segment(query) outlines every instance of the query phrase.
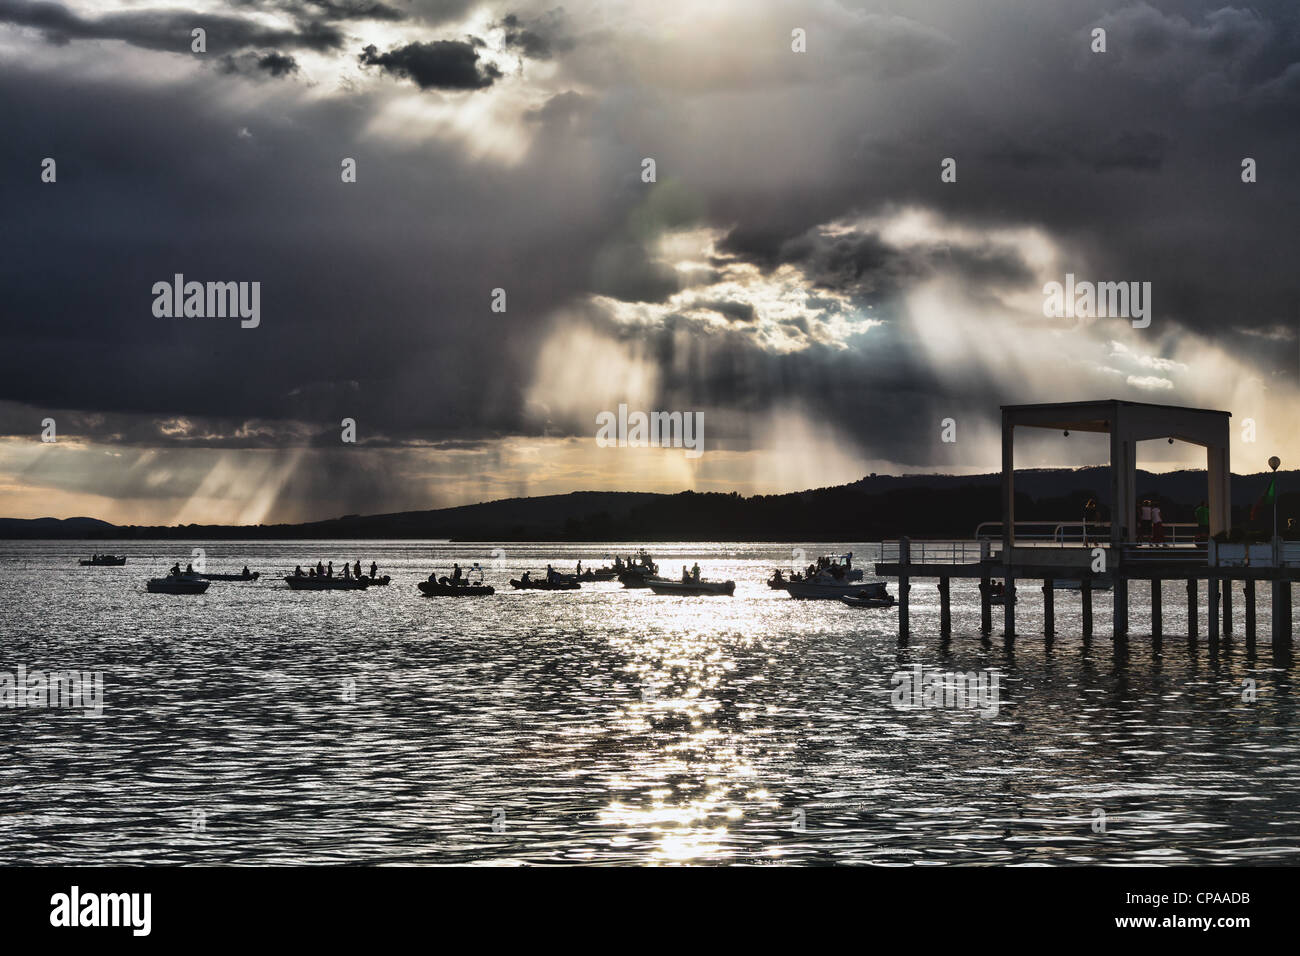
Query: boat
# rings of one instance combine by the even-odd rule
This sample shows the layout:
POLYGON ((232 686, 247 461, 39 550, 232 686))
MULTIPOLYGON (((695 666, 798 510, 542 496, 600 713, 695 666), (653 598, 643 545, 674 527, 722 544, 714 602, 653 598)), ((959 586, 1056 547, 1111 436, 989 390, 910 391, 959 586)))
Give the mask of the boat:
MULTIPOLYGON (((999 606, 1005 606, 1007 597, 1005 587, 1005 583, 1001 581, 992 581, 988 586, 988 600, 990 605, 999 606)), ((983 592, 985 585, 981 581, 980 588, 983 592)), ((1013 603, 1018 603, 1018 597, 1013 598, 1013 603)))
POLYGON ((573 576, 557 575, 554 579, 549 581, 544 578, 510 579, 510 583, 513 588, 520 590, 578 590, 582 586, 573 576))
POLYGON ((455 597, 468 596, 483 596, 495 594, 495 590, 492 586, 480 584, 467 584, 453 585, 448 583, 445 577, 438 581, 423 581, 416 583, 419 590, 427 596, 451 596, 455 597))
POLYGON ((100 555, 89 559, 82 559, 78 561, 81 566, 124 566, 127 560, 125 556, 100 555))
POLYGON ((735 581, 709 581, 704 579, 687 581, 656 578, 651 578, 646 584, 656 595, 732 595, 735 587, 735 581))
POLYGON ((466 576, 454 579, 444 575, 435 579, 435 575, 431 574, 428 580, 416 583, 419 590, 428 597, 439 596, 483 596, 495 594, 495 588, 484 584, 482 569, 476 562, 466 576), (469 576, 477 572, 478 580, 473 582, 469 576))
POLYGON ((189 574, 183 574, 149 579, 146 586, 147 591, 151 593, 160 593, 181 595, 202 594, 210 587, 210 582, 189 574))
POLYGON ((843 597, 854 597, 867 588, 874 587, 870 584, 856 583, 836 578, 828 573, 820 573, 809 579, 801 581, 797 580, 788 582, 786 591, 792 598, 803 599, 833 599, 843 597))
POLYGON ((289 575, 284 578, 290 589, 297 590, 321 591, 328 590, 364 590, 372 584, 369 578, 339 577, 300 575, 289 575))
POLYGON ((852 567, 853 554, 850 552, 842 555, 823 555, 817 559, 813 575, 827 574, 838 581, 851 582, 859 582, 863 580, 864 575, 861 568, 852 567))
POLYGON ((248 574, 241 573, 229 574, 218 574, 196 573, 194 576, 200 579, 211 581, 254 581, 258 580, 260 576, 260 572, 252 572, 248 574))
POLYGON ((841 602, 851 607, 883 609, 893 607, 896 603, 893 595, 888 592, 884 583, 877 582, 864 585, 853 595, 845 595, 840 597, 841 602))
POLYGON ((640 549, 635 558, 617 572, 617 578, 625 588, 643 588, 649 586, 649 579, 658 577, 658 566, 644 549, 640 549))

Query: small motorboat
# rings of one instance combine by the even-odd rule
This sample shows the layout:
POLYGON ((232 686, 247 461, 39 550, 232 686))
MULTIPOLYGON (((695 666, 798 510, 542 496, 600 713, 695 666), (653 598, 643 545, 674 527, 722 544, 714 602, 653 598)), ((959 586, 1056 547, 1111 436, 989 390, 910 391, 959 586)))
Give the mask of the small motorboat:
POLYGON ((650 578, 646 585, 657 595, 732 595, 735 587, 735 581, 710 581, 702 579, 685 581, 657 578, 650 578))
MULTIPOLYGON (((996 580, 990 582, 988 586, 988 600, 990 605, 999 606, 1005 606, 1007 601, 1007 595, 1004 581, 996 580)), ((1014 597, 1012 603, 1018 603, 1018 597, 1014 597)), ((982 582, 980 588, 982 592, 985 586, 982 582)))
POLYGON ((796 580, 788 582, 786 591, 793 599, 833 599, 845 597, 854 597, 865 588, 872 586, 836 578, 828 573, 820 573, 810 579, 800 581, 796 580))
POLYGON ((88 559, 83 559, 79 560, 80 566, 124 566, 127 560, 125 556, 103 555, 99 555, 88 559))
POLYGON ((290 589, 297 590, 317 591, 334 590, 364 590, 369 587, 372 582, 369 578, 341 577, 298 575, 289 575, 284 578, 290 589))
POLYGON ((253 572, 246 574, 242 573, 195 573, 195 577, 203 580, 214 581, 236 581, 247 582, 259 580, 260 572, 253 572))
POLYGON ((456 585, 448 583, 445 577, 436 582, 428 581, 417 582, 417 588, 428 597, 441 596, 461 597, 466 596, 485 596, 494 594, 495 590, 492 586, 480 584, 471 584, 467 583, 456 585))
POLYGON ((617 570, 617 578, 624 588, 641 588, 648 587, 650 579, 658 576, 658 566, 644 549, 641 549, 635 558, 624 564, 617 570))
POLYGON ((840 596, 841 602, 851 607, 880 609, 893 607, 896 602, 894 596, 889 593, 884 583, 872 583, 861 586, 856 594, 840 596))
POLYGON ((580 590, 581 584, 573 576, 557 575, 551 581, 543 578, 510 579, 510 583, 513 588, 521 590, 580 590))
POLYGON ((146 588, 148 592, 181 595, 202 595, 210 586, 210 582, 189 574, 182 574, 150 579, 147 583, 146 588))
POLYGON ((485 584, 481 567, 476 562, 465 577, 450 578, 444 575, 435 579, 432 573, 427 581, 417 582, 417 588, 428 597, 440 596, 485 596, 494 594, 496 589, 485 584), (477 581, 472 580, 471 576, 477 572, 477 581))

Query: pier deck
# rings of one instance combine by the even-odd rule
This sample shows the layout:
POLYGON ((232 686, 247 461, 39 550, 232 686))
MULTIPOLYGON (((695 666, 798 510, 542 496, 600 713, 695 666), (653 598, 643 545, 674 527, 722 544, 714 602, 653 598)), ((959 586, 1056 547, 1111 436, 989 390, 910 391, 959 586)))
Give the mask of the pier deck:
POLYGON ((1092 605, 1094 591, 1109 586, 1113 602, 1113 638, 1127 638, 1130 581, 1150 582, 1152 637, 1158 641, 1163 627, 1162 584, 1166 581, 1186 581, 1188 606, 1188 636, 1195 639, 1199 630, 1198 613, 1199 581, 1208 582, 1207 633, 1211 641, 1233 633, 1233 581, 1243 582, 1246 640, 1252 645, 1256 636, 1255 582, 1271 582, 1272 642, 1275 653, 1290 655, 1292 636, 1292 584, 1300 578, 1300 546, 1277 541, 1254 558, 1268 563, 1227 564, 1215 544, 1174 549, 1122 543, 1117 547, 1096 546, 1014 547, 994 553, 991 541, 914 542, 906 538, 884 544, 885 555, 896 549, 897 558, 874 562, 876 576, 898 579, 899 640, 907 639, 910 629, 910 590, 914 579, 936 579, 940 598, 940 634, 947 638, 951 632, 950 581, 955 578, 980 581, 981 632, 992 631, 992 581, 1002 580, 1007 600, 1002 601, 1005 639, 1014 640, 1016 628, 1016 589, 1028 581, 1041 582, 1044 604, 1044 636, 1055 634, 1056 582, 1079 582, 1084 637, 1092 637, 1092 605), (912 560, 914 545, 922 560, 912 560))

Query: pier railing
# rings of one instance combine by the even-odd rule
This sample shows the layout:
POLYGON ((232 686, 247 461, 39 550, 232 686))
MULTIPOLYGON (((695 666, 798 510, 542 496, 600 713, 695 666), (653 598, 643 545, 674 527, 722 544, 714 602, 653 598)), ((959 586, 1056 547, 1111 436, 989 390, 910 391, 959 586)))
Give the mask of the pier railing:
MULTIPOLYGON (((975 564, 992 553, 991 543, 968 540, 910 540, 908 564, 975 564)), ((901 547, 899 541, 883 541, 881 563, 897 563, 901 561, 901 547)))
MULTIPOLYGON (((1015 538, 1018 545, 1037 543, 1056 545, 1103 546, 1109 542, 1110 522, 1094 522, 1049 520, 1045 521, 1014 521, 1015 538)), ((1195 523, 1178 522, 1162 524, 1165 536, 1164 546, 1188 547, 1203 543, 1196 540, 1198 527, 1195 523)), ((1003 534, 1003 523, 999 521, 985 521, 976 527, 974 537, 978 541, 1001 541, 1003 534)))

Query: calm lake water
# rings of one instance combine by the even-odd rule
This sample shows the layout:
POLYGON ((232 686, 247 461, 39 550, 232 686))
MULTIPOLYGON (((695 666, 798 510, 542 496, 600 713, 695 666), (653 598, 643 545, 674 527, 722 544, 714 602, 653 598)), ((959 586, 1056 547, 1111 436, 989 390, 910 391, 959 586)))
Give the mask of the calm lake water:
MULTIPOLYGON (((899 647, 896 612, 793 600, 764 586, 771 567, 792 564, 790 545, 682 543, 652 549, 667 574, 698 560, 706 577, 735 579, 735 597, 671 598, 594 583, 575 593, 511 592, 506 579, 529 567, 593 565, 633 545, 449 544, 421 542, 0 542, 0 672, 72 669, 103 672, 103 716, 50 708, 0 708, 6 758, 0 766, 0 864, 842 863, 853 864, 1296 863, 1300 858, 1300 758, 1292 665, 1275 666, 1268 645, 1266 592, 1261 591, 1259 653, 1248 652, 1241 634, 1214 647, 1167 635, 1158 654, 1145 634, 1148 615, 1135 585, 1130 642, 1118 649, 1109 636, 1109 595, 1098 595, 1095 639, 1080 640, 1077 595, 1058 594, 1056 640, 1042 639, 1039 592, 1022 588, 1014 652, 999 635, 980 640, 975 585, 953 582, 954 639, 940 642, 934 583, 913 585, 913 639, 899 647), (894 674, 918 664, 930 670, 998 673, 997 715, 957 707, 898 709, 891 698, 894 674), (377 561, 394 583, 364 592, 291 593, 281 576, 318 559, 377 561), (209 571, 261 570, 259 583, 214 583, 204 598, 147 594, 144 580, 204 547, 209 571), (498 594, 482 599, 425 599, 414 584, 453 562, 483 562, 498 594), (78 568, 76 560, 96 550, 129 554, 125 568, 78 568)), ((1181 582, 1165 591, 1166 635, 1185 634, 1181 582)), ((806 543, 807 555, 852 550, 865 565, 878 545, 806 543)))

